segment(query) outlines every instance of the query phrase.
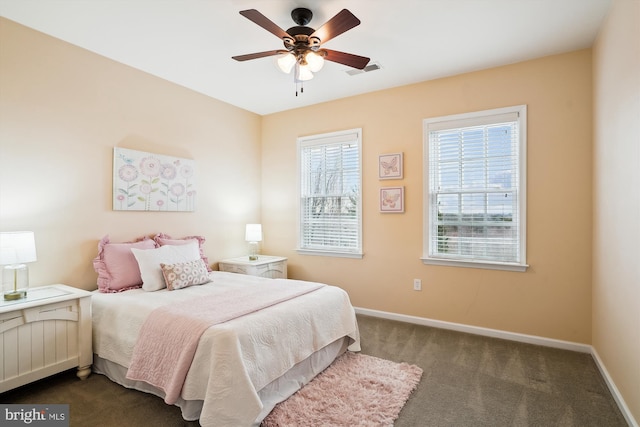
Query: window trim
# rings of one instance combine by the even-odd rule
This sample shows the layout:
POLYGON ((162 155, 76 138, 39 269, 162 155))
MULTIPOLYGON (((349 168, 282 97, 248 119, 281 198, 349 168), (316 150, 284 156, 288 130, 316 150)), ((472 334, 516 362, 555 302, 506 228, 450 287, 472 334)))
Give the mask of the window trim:
POLYGON ((425 265, 435 265, 486 269, 525 272, 529 266, 526 261, 526 249, 527 245, 526 236, 527 224, 526 220, 527 208, 526 204, 527 174, 526 168, 527 162, 527 105, 522 105, 430 118, 423 120, 423 254, 420 258, 425 265), (518 195, 520 258, 520 262, 505 262, 481 260, 470 260, 434 257, 429 256, 431 225, 430 204, 431 200, 429 174, 429 132, 434 126, 442 129, 462 127, 455 124, 447 125, 443 122, 467 122, 462 126, 471 126, 478 121, 482 122, 485 117, 517 112, 519 124, 518 159, 519 176, 518 195))
POLYGON ((349 258, 363 258, 363 237, 362 198, 362 128, 355 128, 341 131, 306 136, 297 138, 297 221, 296 252, 302 255, 321 256, 349 258), (358 223, 357 228, 358 232, 357 247, 352 250, 346 250, 330 249, 324 250, 320 248, 302 248, 302 206, 301 202, 302 178, 301 174, 302 170, 301 160, 302 148, 306 146, 331 144, 333 139, 337 143, 349 136, 355 134, 356 138, 355 142, 358 148, 358 164, 359 172, 358 176, 359 194, 359 202, 356 207, 358 223))

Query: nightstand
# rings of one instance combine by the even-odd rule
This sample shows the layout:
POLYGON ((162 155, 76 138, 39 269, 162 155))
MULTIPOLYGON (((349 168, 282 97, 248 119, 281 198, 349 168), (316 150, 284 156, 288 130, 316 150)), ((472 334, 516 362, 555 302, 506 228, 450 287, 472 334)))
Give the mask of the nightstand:
POLYGON ((0 351, 3 361, 0 365, 0 393, 69 369, 78 367, 77 376, 84 380, 90 373, 93 359, 92 344, 91 292, 59 284, 47 286, 30 288, 25 299, 9 301, 0 300, 0 351))
POLYGON ((241 257, 223 260, 219 262, 219 270, 221 271, 237 273, 250 275, 269 278, 287 278, 287 258, 274 256, 259 255, 258 260, 253 261, 249 260, 248 256, 241 257))

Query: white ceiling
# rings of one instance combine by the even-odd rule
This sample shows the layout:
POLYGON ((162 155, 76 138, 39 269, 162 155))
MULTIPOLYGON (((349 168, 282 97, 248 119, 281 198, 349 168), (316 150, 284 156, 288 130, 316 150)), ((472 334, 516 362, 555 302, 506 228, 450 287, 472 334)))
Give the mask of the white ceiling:
POLYGON ((374 91, 589 47, 593 44, 601 23, 610 8, 610 0, 0 0, 0 14, 6 18, 99 54, 212 97, 262 115, 374 91), (381 66, 379 70, 352 76, 346 73, 349 67, 330 62, 304 85, 304 92, 296 97, 293 77, 276 69, 273 57, 242 62, 232 61, 231 56, 282 48, 282 43, 272 34, 240 15, 238 11, 254 8, 285 30, 295 25, 289 14, 295 7, 307 7, 315 14, 309 26, 317 28, 341 10, 347 8, 362 21, 360 25, 326 43, 327 48, 369 57, 381 66))

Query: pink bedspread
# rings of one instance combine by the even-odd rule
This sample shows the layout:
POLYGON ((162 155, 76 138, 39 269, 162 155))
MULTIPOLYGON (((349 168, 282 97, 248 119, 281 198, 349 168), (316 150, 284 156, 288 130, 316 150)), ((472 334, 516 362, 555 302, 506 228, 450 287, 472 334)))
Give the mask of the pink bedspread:
POLYGON ((214 297, 192 299, 176 305, 155 309, 148 317, 142 325, 127 374, 127 379, 143 381, 161 389, 166 393, 165 402, 173 405, 178 398, 201 336, 210 327, 316 290, 325 285, 311 282, 300 282, 290 283, 285 280, 273 279, 267 284, 249 288, 239 288, 214 297))

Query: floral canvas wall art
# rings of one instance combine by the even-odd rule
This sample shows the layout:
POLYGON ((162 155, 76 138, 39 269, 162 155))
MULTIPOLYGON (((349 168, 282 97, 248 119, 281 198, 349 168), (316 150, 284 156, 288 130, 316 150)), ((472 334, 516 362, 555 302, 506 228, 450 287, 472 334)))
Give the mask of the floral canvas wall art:
POLYGON ((114 151, 113 170, 113 209, 131 211, 164 211, 181 212, 195 211, 196 201, 196 186, 195 161, 193 160, 155 154, 116 147, 114 151))

